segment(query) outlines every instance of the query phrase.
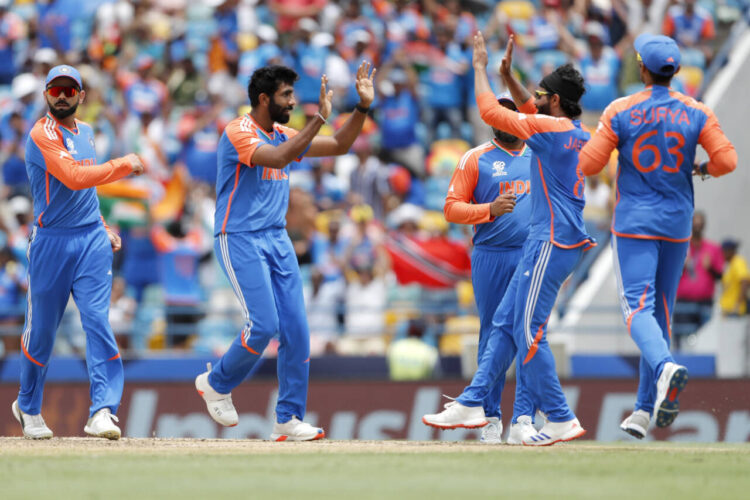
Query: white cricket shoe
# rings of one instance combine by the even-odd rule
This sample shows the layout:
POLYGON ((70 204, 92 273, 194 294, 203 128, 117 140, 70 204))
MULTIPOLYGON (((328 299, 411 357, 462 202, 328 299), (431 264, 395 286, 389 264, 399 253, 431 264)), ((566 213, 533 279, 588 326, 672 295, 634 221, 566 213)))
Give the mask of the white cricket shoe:
POLYGON ((517 422, 511 424, 509 434, 506 442, 510 445, 522 445, 524 440, 529 439, 538 433, 532 422, 531 416, 523 415, 518 417, 517 422))
POLYGON ((620 428, 627 433, 639 439, 643 439, 646 436, 650 421, 650 414, 644 410, 636 410, 630 415, 620 424, 620 428))
POLYGON ((318 428, 300 420, 296 416, 287 422, 283 423, 275 422, 270 439, 277 442, 288 441, 309 441, 321 439, 325 437, 325 433, 322 428, 318 428))
POLYGON ((570 441, 583 436, 586 432, 581 426, 577 418, 564 422, 547 422, 538 433, 523 440, 524 446, 548 446, 560 442, 570 441))
POLYGON ((207 408, 212 419, 223 426, 232 427, 238 425, 238 415, 232 401, 231 394, 223 394, 219 393, 212 388, 208 381, 208 376, 211 371, 211 364, 207 363, 207 371, 197 376, 195 380, 195 386, 197 391, 202 397, 206 403, 207 408))
POLYGON ((484 410, 482 406, 471 407, 465 406, 454 400, 449 402, 444 405, 445 410, 440 413, 424 415, 422 419, 423 423, 430 426, 442 429, 469 428, 477 428, 486 426, 489 422, 485 416, 484 410))
POLYGON ((688 372, 685 367, 668 361, 664 366, 657 382, 657 388, 656 399, 654 409, 657 427, 667 427, 672 423, 679 413, 679 402, 677 398, 679 394, 685 387, 688 381, 688 372))
POLYGON ((95 413, 91 418, 89 418, 84 428, 85 433, 93 437, 99 437, 114 440, 120 439, 121 435, 121 429, 113 422, 119 422, 118 417, 112 414, 109 408, 102 408, 95 413))
POLYGON ((47 427, 41 414, 32 415, 24 413, 19 407, 16 399, 12 404, 12 412, 17 421, 22 425, 23 434, 25 438, 38 440, 45 439, 49 439, 53 437, 53 432, 47 427))
POLYGON ((503 431, 503 424, 499 417, 487 417, 488 424, 482 427, 480 442, 488 444, 502 444, 502 440, 501 438, 503 431))

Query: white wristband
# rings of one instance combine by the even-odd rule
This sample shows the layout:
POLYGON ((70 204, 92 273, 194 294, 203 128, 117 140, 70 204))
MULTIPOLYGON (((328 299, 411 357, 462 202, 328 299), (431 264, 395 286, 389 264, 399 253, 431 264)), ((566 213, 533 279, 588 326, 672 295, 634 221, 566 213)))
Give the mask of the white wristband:
POLYGON ((317 113, 316 111, 316 116, 320 117, 326 124, 328 123, 327 119, 323 117, 323 115, 318 111, 317 113))

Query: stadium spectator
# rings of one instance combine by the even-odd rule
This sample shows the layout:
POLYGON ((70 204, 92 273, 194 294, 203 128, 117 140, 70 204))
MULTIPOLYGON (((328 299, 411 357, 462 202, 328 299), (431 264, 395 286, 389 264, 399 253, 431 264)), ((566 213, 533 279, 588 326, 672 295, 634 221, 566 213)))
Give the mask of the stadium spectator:
POLYGON ((679 4, 670 7, 665 15, 662 30, 663 34, 674 38, 681 47, 689 49, 693 48, 702 51, 708 61, 712 58, 713 52, 709 44, 715 36, 715 28, 712 15, 705 9, 697 4, 697 0, 681 0, 679 4))
POLYGON ((196 333, 195 326, 203 314, 201 304, 205 298, 199 282, 198 266, 201 255, 203 235, 200 230, 200 225, 194 222, 190 225, 191 229, 186 230, 187 221, 179 218, 168 223, 166 228, 157 223, 151 227, 151 239, 159 256, 159 278, 164 291, 167 321, 166 347, 187 348, 190 337, 196 333))
POLYGON ((434 376, 439 363, 439 353, 433 342, 425 341, 425 336, 429 334, 429 327, 423 318, 406 321, 403 336, 394 340, 389 346, 386 354, 389 372, 391 380, 401 381, 430 379, 434 376))
POLYGON ((11 249, 5 245, 0 251, 0 335, 3 339, 0 349, 4 346, 4 352, 15 351, 19 349, 19 336, 14 334, 23 326, 25 298, 28 285, 25 267, 16 260, 11 249))
POLYGON ((453 35, 447 25, 438 25, 435 31, 436 45, 434 52, 429 59, 428 70, 424 73, 428 89, 427 102, 424 108, 424 121, 427 128, 427 142, 431 144, 437 137, 437 133, 440 123, 446 123, 449 127, 449 137, 461 138, 462 110, 464 101, 463 96, 463 80, 469 68, 469 60, 466 53, 461 50, 458 44, 452 41, 453 35))
POLYGON ((327 0, 269 0, 269 10, 277 16, 278 24, 278 29, 283 33, 287 33, 298 27, 300 21, 304 18, 314 18, 320 13, 327 4, 327 0))
POLYGON ((16 74, 17 69, 15 51, 15 42, 22 38, 25 27, 22 20, 16 14, 9 10, 13 0, 0 0, 0 85, 5 85, 10 84, 16 74))
POLYGON ((614 101, 619 95, 618 88, 620 59, 615 49, 608 45, 608 38, 605 28, 598 22, 588 22, 585 28, 587 39, 587 50, 578 56, 582 74, 586 82, 586 92, 581 101, 584 110, 596 112, 598 116, 610 102, 614 101))
POLYGON ((723 316, 743 316, 747 314, 748 296, 748 289, 750 289, 750 273, 747 262, 744 257, 737 253, 739 243, 735 240, 731 239, 727 239, 722 242, 721 247, 726 268, 722 276, 722 292, 720 298, 720 305, 723 316))
POLYGON ((686 336, 693 334, 711 318, 715 293, 715 282, 721 279, 724 266, 724 262, 720 246, 714 242, 704 238, 703 234, 705 229, 706 219, 704 212, 696 211, 693 217, 692 233, 688 253, 678 287, 674 314, 673 339, 676 348, 680 349, 686 336))
POLYGON ((387 154, 389 159, 406 167, 416 177, 421 177, 425 175, 424 159, 425 155, 424 150, 417 137, 417 126, 419 122, 419 106, 417 94, 417 87, 418 79, 416 74, 406 61, 406 54, 400 50, 395 56, 393 61, 389 61, 383 67, 379 77, 380 81, 379 89, 381 97, 378 109, 379 121, 381 125, 381 140, 382 148, 387 154))

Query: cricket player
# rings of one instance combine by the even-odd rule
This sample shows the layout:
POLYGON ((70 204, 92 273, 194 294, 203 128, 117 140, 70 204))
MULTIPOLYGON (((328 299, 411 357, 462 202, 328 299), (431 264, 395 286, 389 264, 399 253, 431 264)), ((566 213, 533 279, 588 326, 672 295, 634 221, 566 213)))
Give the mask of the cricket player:
POLYGON ((141 160, 133 154, 97 165, 92 126, 75 119, 75 112, 86 96, 79 72, 71 66, 61 65, 51 69, 46 77, 44 95, 49 112, 35 123, 26 144, 25 161, 34 201, 34 222, 27 254, 29 259, 26 319, 22 337, 21 383, 18 398, 12 405, 12 412, 23 428, 24 437, 35 439, 50 439, 53 434, 41 416, 44 383, 57 329, 71 293, 79 309, 87 340, 86 360, 91 386, 92 406, 84 431, 91 436, 119 439, 122 433, 115 423, 124 383, 123 368, 118 348, 108 319, 112 284, 112 252, 120 249, 120 237, 108 228, 101 216, 95 186, 110 183, 131 174, 138 175, 144 172, 141 160))
POLYGON ((638 438, 645 438, 651 417, 655 415, 657 427, 669 426, 679 412, 678 396, 688 382, 688 373, 685 367, 676 364, 669 350, 671 331, 671 313, 690 240, 694 205, 692 174, 719 176, 734 171, 738 155, 723 133, 713 112, 701 103, 669 88, 672 77, 679 71, 681 55, 676 43, 669 37, 643 34, 633 43, 638 56, 641 79, 646 86, 644 91, 614 101, 603 112, 595 138, 580 151, 580 167, 584 175, 594 175, 603 169, 614 147, 619 151, 616 204, 611 228, 613 253, 623 315, 630 334, 641 351, 639 389, 634 413, 622 422, 621 429, 638 438), (702 145, 711 159, 698 167, 693 167, 697 143, 702 145))
MULTIPOLYGON (((589 138, 577 119, 581 112, 579 101, 584 92, 584 83, 580 73, 570 65, 561 66, 542 80, 534 106, 538 114, 515 113, 498 104, 491 90, 486 71, 488 57, 482 34, 478 32, 474 39, 475 94, 482 119, 493 127, 515 135, 531 146, 531 219, 528 239, 524 245, 521 259, 493 320, 493 330, 479 367, 471 383, 456 400, 446 404, 446 409, 437 415, 424 415, 423 423, 441 428, 480 427, 488 424, 482 404, 498 375, 506 371, 516 355, 516 365, 534 404, 546 415, 547 421, 538 433, 523 439, 523 445, 549 445, 578 438, 586 433, 568 406, 555 370, 554 360, 546 339, 546 325, 559 289, 585 250, 595 244, 585 232, 582 215, 583 205, 583 179, 577 169, 579 151, 589 138)), ((530 97, 518 108, 529 111, 532 104, 530 97)), ((506 59, 511 57, 513 40, 506 51, 506 59)))
MULTIPOLYGON (((522 247, 527 237, 531 209, 529 172, 531 151, 520 138, 494 128, 492 140, 469 151, 463 156, 452 177, 444 208, 445 217, 449 222, 474 225, 472 260, 472 281, 480 322, 478 360, 482 359, 492 327, 492 319, 521 257, 522 247)), ((500 408, 501 397, 505 381, 504 371, 496 379, 482 404, 489 424, 482 428, 481 441, 487 443, 500 443, 503 429, 500 408)), ((521 444, 524 433, 536 434, 532 423, 533 405, 518 376, 514 412, 508 440, 509 444, 521 444)), ((509 93, 498 96, 498 102, 507 109, 518 111, 509 93)))
POLYGON ((293 85, 299 76, 292 69, 282 66, 269 66, 254 71, 247 90, 253 111, 230 122, 221 137, 218 154, 217 195, 215 222, 215 251, 244 311, 246 324, 227 352, 214 367, 196 378, 195 384, 214 420, 225 426, 237 425, 238 417, 230 392, 245 379, 259 359, 270 339, 278 332, 280 336, 277 364, 279 387, 276 417, 271 436, 274 441, 305 441, 325 438, 324 430, 303 422, 306 408, 309 368, 309 337, 299 268, 293 247, 284 227, 289 197, 289 164, 306 156, 318 157, 346 154, 361 130, 374 95, 373 79, 375 74, 369 63, 363 62, 358 68, 355 84, 360 100, 344 125, 331 137, 316 135, 331 113, 332 91, 327 91, 327 79, 324 74, 321 81, 318 111, 300 132, 285 126, 296 103, 293 85))

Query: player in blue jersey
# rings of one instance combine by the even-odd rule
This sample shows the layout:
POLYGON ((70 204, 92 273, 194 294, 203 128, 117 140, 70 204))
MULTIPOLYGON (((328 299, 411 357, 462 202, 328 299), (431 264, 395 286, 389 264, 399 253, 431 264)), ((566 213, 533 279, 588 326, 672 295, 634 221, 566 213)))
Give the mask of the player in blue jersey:
MULTIPOLYGON (((529 171, 531 151, 517 136, 493 128, 494 139, 469 151, 463 156, 452 177, 444 209, 446 220, 453 223, 474 224, 472 260, 472 281, 480 322, 478 360, 482 360, 492 328, 492 319, 521 257, 522 246, 527 238, 531 207, 529 171)), ((482 428, 481 442, 501 443, 502 427, 500 402, 505 380, 505 373, 501 373, 482 404, 489 424, 482 428)), ((508 440, 508 444, 521 444, 523 437, 535 431, 532 423, 533 405, 518 377, 512 423, 508 440)), ((498 102, 509 109, 518 111, 509 93, 498 97, 498 102)))
POLYGON ((605 109, 599 123, 597 135, 582 149, 580 167, 584 175, 594 175, 601 171, 615 148, 619 151, 616 204, 611 228, 613 253, 623 315, 629 332, 641 351, 639 388, 634 412, 622 422, 621 429, 638 438, 644 438, 653 415, 659 428, 670 425, 679 413, 678 396, 688 382, 687 368, 676 364, 669 350, 671 331, 671 318, 678 285, 689 246, 694 206, 692 177, 697 143, 707 151, 710 159, 696 170, 701 175, 721 176, 734 170, 738 160, 736 151, 722 131, 713 112, 703 104, 670 88, 671 78, 679 71, 681 55, 676 42, 667 36, 640 35, 635 42, 640 68, 640 76, 647 89, 615 101, 605 109))
MULTIPOLYGON (((482 403, 500 375, 509 368, 515 353, 517 369, 534 403, 546 416, 547 421, 539 433, 523 439, 523 445, 549 445, 578 438, 586 432, 567 404, 555 370, 554 359, 546 339, 546 325, 560 287, 580 258, 583 251, 594 244, 585 232, 582 215, 583 205, 583 179, 577 169, 579 150, 589 138, 577 119, 581 112, 579 101, 584 91, 583 78, 571 65, 561 66, 541 80, 535 103, 516 81, 508 82, 508 77, 503 75, 512 93, 524 92, 519 109, 539 114, 515 113, 499 105, 491 90, 486 71, 488 57, 482 34, 478 33, 474 39, 475 94, 482 119, 493 127, 513 134, 524 140, 532 148, 531 169, 531 215, 529 235, 523 249, 521 260, 493 319, 493 330, 479 367, 471 383, 455 401, 448 403, 442 413, 422 417, 426 424, 444 428, 485 426, 487 422, 482 403)), ((506 54, 508 76, 513 44, 511 37, 506 54)))
POLYGON ((215 218, 215 250, 243 308, 246 324, 227 352, 214 367, 196 378, 195 384, 214 420, 225 426, 235 426, 239 420, 229 392, 245 379, 259 359, 270 339, 278 332, 280 336, 277 363, 279 390, 275 422, 270 439, 277 441, 303 441, 324 438, 324 431, 303 421, 306 409, 309 369, 309 335, 299 270, 294 250, 284 226, 289 196, 289 164, 306 156, 332 156, 346 153, 359 133, 374 97, 373 80, 376 71, 363 61, 358 69, 355 83, 360 101, 344 125, 331 137, 316 135, 331 113, 332 92, 326 89, 327 79, 324 74, 321 82, 318 111, 300 132, 285 126, 296 103, 293 85, 299 76, 289 68, 277 65, 261 68, 253 73, 248 88, 252 111, 230 122, 220 140, 218 156, 216 213, 215 218))
POLYGON ((139 158, 133 154, 101 164, 96 163, 93 129, 87 124, 76 120, 75 113, 85 96, 79 72, 74 67, 62 65, 52 68, 46 78, 44 95, 49 109, 48 114, 36 122, 26 143, 25 162, 34 201, 34 222, 27 254, 29 259, 26 321, 22 337, 21 383, 18 398, 12 405, 13 414, 22 425, 25 438, 48 439, 53 435, 41 416, 44 383, 57 329, 71 293, 80 311, 82 324, 87 338, 86 360, 91 384, 91 404, 89 419, 83 430, 89 435, 117 439, 122 435, 115 423, 124 383, 122 362, 108 318, 112 283, 112 267, 113 250, 120 250, 120 237, 108 228, 101 216, 95 186, 112 182, 131 174, 140 175, 144 170, 139 158))

